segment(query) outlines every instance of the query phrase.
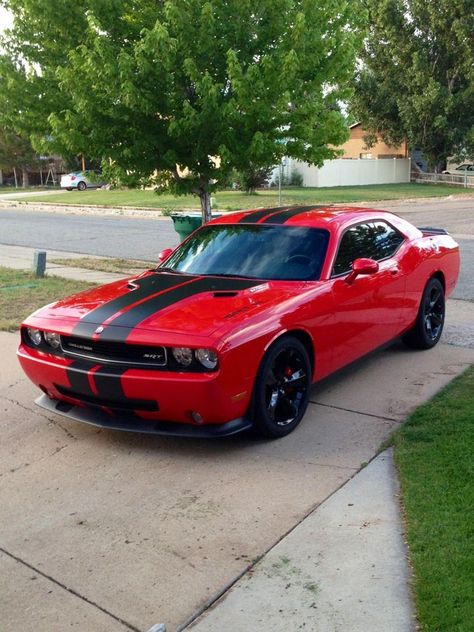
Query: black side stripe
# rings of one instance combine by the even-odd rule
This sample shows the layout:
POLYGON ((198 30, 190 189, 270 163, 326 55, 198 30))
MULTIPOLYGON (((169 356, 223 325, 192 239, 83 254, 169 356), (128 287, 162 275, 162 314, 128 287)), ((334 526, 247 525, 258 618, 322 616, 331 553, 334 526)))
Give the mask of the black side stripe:
POLYGON ((158 273, 139 279, 134 282, 138 287, 134 290, 131 290, 124 294, 91 311, 79 321, 72 331, 72 335, 83 337, 91 337, 98 326, 118 312, 151 295, 179 285, 193 277, 184 275, 174 274, 158 273))
POLYGON ((278 212, 263 220, 262 223, 267 224, 283 224, 289 219, 297 215, 319 208, 323 208, 323 206, 313 206, 302 206, 290 208, 289 209, 278 212))
POLYGON ((291 207, 286 206, 281 207, 269 208, 255 211, 246 215, 239 220, 238 223, 256 223, 268 215, 274 212, 281 211, 291 207))
POLYGON ((111 321, 100 336, 100 340, 115 342, 124 342, 131 329, 135 328, 138 324, 158 311, 197 294, 209 291, 236 291, 246 289, 263 283, 257 279, 253 280, 230 278, 202 277, 193 282, 182 285, 151 298, 130 309, 111 321))

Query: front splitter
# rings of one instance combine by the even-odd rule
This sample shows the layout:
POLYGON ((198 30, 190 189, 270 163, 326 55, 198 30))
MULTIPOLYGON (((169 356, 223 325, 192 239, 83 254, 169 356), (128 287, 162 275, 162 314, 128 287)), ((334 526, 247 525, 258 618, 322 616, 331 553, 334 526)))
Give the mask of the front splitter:
POLYGON ((62 415, 72 420, 107 429, 156 435, 183 437, 210 438, 216 438, 230 436, 251 428, 252 424, 247 418, 240 418, 221 424, 195 425, 179 423, 155 421, 136 418, 132 420, 128 418, 126 413, 118 413, 111 416, 99 409, 92 408, 85 408, 49 398, 44 394, 35 399, 35 403, 47 411, 62 415))

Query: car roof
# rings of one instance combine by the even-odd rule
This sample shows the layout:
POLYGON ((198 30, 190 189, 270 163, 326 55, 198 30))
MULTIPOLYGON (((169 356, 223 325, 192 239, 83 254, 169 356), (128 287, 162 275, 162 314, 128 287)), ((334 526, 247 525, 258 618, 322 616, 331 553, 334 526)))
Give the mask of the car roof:
POLYGON ((299 205, 267 209, 263 208, 227 214, 213 220, 212 224, 232 224, 236 223, 247 224, 258 224, 263 223, 267 225, 271 224, 291 226, 301 226, 317 228, 326 228, 345 225, 354 221, 361 221, 373 219, 389 219, 396 217, 387 211, 369 208, 346 206, 321 206, 315 205, 307 206, 299 205))

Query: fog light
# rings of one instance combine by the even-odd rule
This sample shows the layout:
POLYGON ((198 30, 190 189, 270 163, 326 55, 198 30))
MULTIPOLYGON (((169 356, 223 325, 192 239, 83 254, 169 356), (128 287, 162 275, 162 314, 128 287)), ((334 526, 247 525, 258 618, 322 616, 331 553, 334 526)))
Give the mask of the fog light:
POLYGON ((213 350, 205 348, 200 348, 195 351, 196 358, 205 368, 210 369, 215 369, 217 365, 218 360, 217 355, 213 350))
POLYGON ((60 335, 54 332, 46 332, 45 331, 44 336, 46 343, 54 349, 58 349, 60 345, 60 335))
POLYGON ((185 366, 189 366, 192 362, 193 358, 193 354, 190 348, 181 347, 177 347, 172 349, 173 356, 179 365, 185 366))
POLYGON ((203 422, 203 418, 202 417, 198 412, 192 411, 191 414, 192 419, 197 423, 200 424, 203 422))
POLYGON ((40 330, 31 328, 27 328, 27 332, 28 336, 31 341, 35 346, 39 346, 42 342, 42 334, 40 330))

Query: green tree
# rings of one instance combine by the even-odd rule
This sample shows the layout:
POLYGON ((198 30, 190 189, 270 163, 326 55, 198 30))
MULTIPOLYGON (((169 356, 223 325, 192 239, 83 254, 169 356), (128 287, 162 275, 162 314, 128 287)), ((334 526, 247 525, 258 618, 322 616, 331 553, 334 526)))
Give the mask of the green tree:
POLYGON ((360 70, 356 76, 354 97, 351 104, 351 111, 369 132, 368 139, 378 132, 389 143, 398 144, 406 137, 411 147, 420 147, 432 168, 438 168, 452 155, 474 155, 474 12, 472 0, 367 0, 369 23, 368 35, 362 55, 360 70))
POLYGON ((31 109, 31 101, 21 104, 27 86, 33 93, 48 95, 40 105, 49 129, 32 131, 38 144, 41 134, 49 139, 49 151, 82 153, 92 159, 106 159, 106 168, 123 182, 133 184, 155 181, 157 187, 180 193, 193 192, 199 195, 205 220, 210 216, 210 195, 234 170, 242 171, 276 165, 284 154, 318 165, 338 153, 331 147, 344 141, 348 131, 336 104, 348 95, 347 85, 352 75, 363 13, 358 0, 191 0, 103 0, 63 1, 60 11, 54 0, 2 0, 13 12, 17 21, 3 43, 6 51, 18 51, 13 63, 3 63, 3 74, 16 93, 17 109, 31 109), (48 27, 62 44, 45 44, 48 27))
POLYGON ((267 185, 271 176, 274 167, 264 167, 254 168, 251 164, 249 167, 243 171, 237 174, 237 176, 235 180, 240 189, 244 191, 248 194, 255 194, 257 189, 267 185))
POLYGON ((9 130, 0 127, 0 169, 13 169, 15 176, 15 183, 17 186, 17 176, 16 169, 20 169, 22 173, 22 186, 25 187, 29 185, 28 169, 39 164, 39 159, 32 146, 29 140, 22 138, 17 134, 9 130))

